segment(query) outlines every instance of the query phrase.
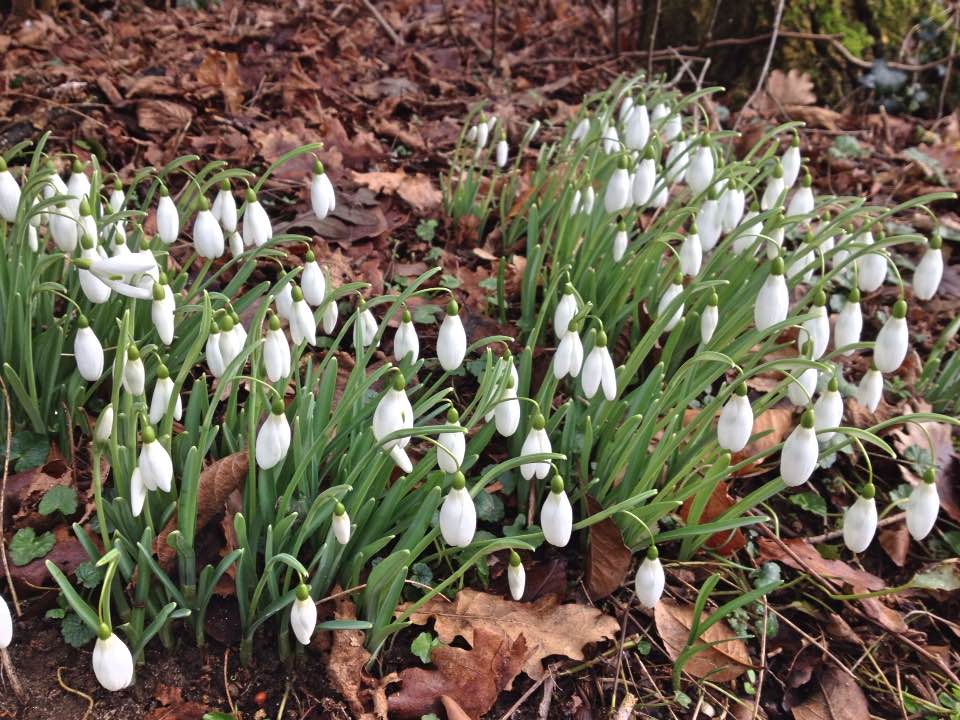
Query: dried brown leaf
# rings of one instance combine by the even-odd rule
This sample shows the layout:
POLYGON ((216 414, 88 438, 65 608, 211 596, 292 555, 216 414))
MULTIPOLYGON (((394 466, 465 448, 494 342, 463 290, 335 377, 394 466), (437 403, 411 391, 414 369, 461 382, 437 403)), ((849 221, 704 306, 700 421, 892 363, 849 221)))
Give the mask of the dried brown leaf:
POLYGON ((485 593, 464 588, 452 603, 441 597, 435 597, 410 617, 411 622, 422 625, 435 618, 435 631, 442 642, 451 643, 455 637, 461 636, 473 647, 476 632, 482 630, 493 631, 512 640, 524 635, 526 651, 522 669, 530 678, 539 679, 545 675, 541 660, 549 655, 562 655, 575 660, 584 660, 583 648, 588 644, 616 638, 620 623, 593 607, 573 603, 561 605, 556 595, 545 596, 532 603, 516 602, 485 593))
POLYGON ((758 545, 761 560, 775 560, 802 572, 813 572, 821 576, 851 585, 860 586, 872 591, 882 590, 887 586, 884 580, 867 572, 858 570, 839 560, 830 560, 823 558, 817 550, 803 538, 784 539, 780 543, 768 538, 759 538, 758 545))
MULTIPOLYGON (((710 522, 720 517, 735 504, 735 500, 730 496, 728 483, 718 482, 697 521, 701 524, 710 522)), ((724 556, 729 556, 746 546, 746 538, 740 529, 715 533, 705 543, 706 547, 724 556)), ((686 499, 679 512, 683 520, 687 520, 694 501, 693 497, 686 499)))
POLYGON ((817 689, 805 702, 791 709, 795 720, 869 720, 870 715, 865 696, 856 681, 845 672, 833 666, 827 666, 820 675, 817 689))
MULTIPOLYGON (((891 432, 895 449, 903 457, 909 447, 915 446, 930 453, 932 444, 933 461, 936 466, 936 481, 941 507, 953 521, 960 521, 960 487, 955 481, 955 474, 960 467, 951 439, 951 428, 948 424, 940 422, 910 423, 891 432)), ((904 479, 915 485, 920 481, 910 470, 906 463, 901 463, 900 469, 904 479)), ((917 401, 916 412, 929 412, 932 408, 924 401, 917 401)), ((914 412, 910 405, 904 405, 904 414, 914 412)))
MULTIPOLYGON (((350 705, 356 720, 379 720, 386 717, 386 713, 382 710, 386 705, 385 686, 394 679, 391 675, 379 681, 369 676, 364 669, 371 656, 365 647, 365 634, 358 630, 340 630, 332 633, 332 642, 327 668, 327 681, 350 705), (364 701, 372 703, 373 711, 368 711, 364 701)), ((346 596, 336 601, 334 616, 336 620, 357 620, 356 607, 346 596)), ((334 593, 339 592, 339 587, 335 587, 334 593)))
POLYGON ((906 563, 910 542, 910 536, 905 523, 899 523, 895 525, 880 531, 878 537, 880 545, 893 562, 899 567, 903 567, 906 563))
POLYGON ((239 61, 236 53, 229 53, 210 49, 207 53, 197 70, 196 74, 198 82, 219 90, 223 96, 226 113, 236 114, 242 106, 244 87, 238 69, 239 61))
POLYGON ((808 73, 801 72, 796 69, 791 69, 786 73, 778 69, 770 72, 766 84, 766 92, 781 106, 794 105, 812 105, 816 103, 817 98, 813 90, 814 84, 808 73))
MULTIPOLYGON (((752 441, 741 451, 733 456, 732 463, 738 463, 754 455, 768 450, 783 441, 792 430, 794 425, 793 416, 793 407, 784 405, 778 405, 762 412, 754 419, 753 433, 755 437, 763 432, 763 436, 752 441)), ((737 475, 745 475, 749 473, 753 466, 745 466, 738 471, 737 475)))
MULTIPOLYGON (((735 679, 752 667, 748 650, 745 644, 724 620, 709 627, 698 639, 702 643, 702 650, 693 656, 684 667, 684 671, 695 677, 704 678, 720 683, 735 679)), ((671 659, 676 660, 686 647, 693 621, 693 606, 679 604, 668 598, 658 603, 654 610, 654 617, 658 632, 671 659)), ((705 620, 707 615, 703 614, 701 619, 705 620)))
MULTIPOLYGON (((625 580, 632 564, 632 553, 624 544, 619 528, 610 517, 589 528, 589 543, 586 561, 585 582, 591 598, 595 600, 611 595, 625 580)), ((587 499, 590 514, 593 515, 602 509, 600 505, 591 495, 587 499)))
POLYGON ((408 176, 404 170, 397 171, 360 173, 352 172, 353 180, 359 184, 368 187, 374 192, 388 195, 397 194, 417 211, 424 212, 438 207, 442 200, 442 193, 434 186, 430 177, 421 173, 408 176))
POLYGON ((137 102, 137 120, 141 130, 161 134, 166 134, 185 130, 192 122, 194 113, 190 107, 172 101, 151 99, 147 99, 137 102))

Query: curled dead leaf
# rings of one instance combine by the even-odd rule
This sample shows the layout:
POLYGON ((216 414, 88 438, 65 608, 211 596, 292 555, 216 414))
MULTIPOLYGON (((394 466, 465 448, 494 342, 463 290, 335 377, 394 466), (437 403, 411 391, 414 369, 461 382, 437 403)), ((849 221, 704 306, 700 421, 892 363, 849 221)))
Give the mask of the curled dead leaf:
MULTIPOLYGON (((595 600, 608 596, 623 584, 632 564, 632 553, 624 544, 619 528, 610 517, 589 528, 589 543, 586 561, 585 582, 591 598, 595 600)), ((602 509, 600 505, 591 495, 587 499, 590 514, 593 515, 602 509)))
POLYGON ((817 688, 803 703, 792 708, 794 720, 867 720, 871 717, 865 696, 855 679, 843 671, 833 666, 827 666, 819 676, 817 688))
MULTIPOLYGON (((724 620, 709 627, 698 639, 703 648, 684 665, 684 671, 695 677, 708 678, 714 682, 727 682, 738 677, 752 667, 748 649, 724 620)), ((667 598, 658 603, 654 611, 655 623, 668 655, 675 661, 686 647, 693 621, 693 606, 681 605, 667 598)), ((707 619, 705 613, 701 619, 707 619)))
MULTIPOLYGON (((720 517, 735 504, 735 500, 730 496, 728 483, 718 482, 697 521, 701 524, 710 522, 720 517)), ((740 529, 715 533, 705 543, 706 547, 724 556, 729 556, 746 546, 746 538, 740 529)), ((692 497, 687 499, 681 507, 679 513, 682 518, 687 521, 694 501, 692 497)))
POLYGON ((785 539, 778 542, 768 538, 759 538, 758 545, 761 559, 777 561, 802 572, 809 572, 853 586, 860 586, 873 592, 887 587, 885 581, 872 574, 852 567, 843 561, 825 559, 812 545, 802 538, 785 539))

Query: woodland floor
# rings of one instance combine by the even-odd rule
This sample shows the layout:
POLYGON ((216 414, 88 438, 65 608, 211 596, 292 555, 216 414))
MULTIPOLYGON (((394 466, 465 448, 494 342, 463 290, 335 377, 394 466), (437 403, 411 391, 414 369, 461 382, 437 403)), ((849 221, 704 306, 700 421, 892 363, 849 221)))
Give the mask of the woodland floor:
MULTIPOLYGON (((440 208, 439 181, 467 110, 483 98, 515 137, 532 117, 564 123, 584 94, 647 65, 642 54, 608 60, 607 36, 590 4, 502 3, 495 62, 491 67, 489 4, 475 1, 426 3, 392 0, 378 4, 381 20, 362 2, 227 2, 213 11, 137 9, 79 3, 51 16, 0 25, 0 149, 51 130, 53 148, 92 154, 123 176, 133 167, 158 166, 188 152, 257 170, 296 146, 323 141, 321 156, 339 193, 334 217, 319 225, 306 211, 306 160, 285 165, 267 188, 268 205, 280 228, 322 238, 320 258, 337 284, 362 276, 377 293, 440 262, 468 310, 468 330, 499 331, 485 311, 490 293, 480 283, 496 274, 498 242, 480 243, 469 228, 450 228, 440 208), (434 218, 434 232, 417 231, 434 218)), ((756 717, 860 719, 859 702, 876 718, 905 717, 893 688, 936 699, 941 688, 960 688, 956 675, 960 638, 958 590, 901 593, 893 599, 835 600, 825 590, 875 590, 905 583, 922 567, 959 552, 960 472, 950 428, 927 427, 935 439, 946 528, 931 548, 911 544, 902 523, 887 524, 860 565, 822 558, 838 541, 829 477, 819 485, 830 514, 783 501, 774 504, 783 541, 757 529, 718 541, 719 563, 736 551, 742 564, 775 559, 789 576, 807 575, 795 597, 772 597, 762 612, 778 618, 778 633, 763 632, 749 645, 755 662, 765 649, 767 669, 750 683, 758 698, 756 717)), ((236 624, 226 604, 211 611, 210 642, 202 651, 185 642, 172 653, 153 643, 135 689, 111 696, 98 689, 89 669, 90 651, 69 648, 44 612, 56 603, 44 570, 35 564, 13 569, 26 597, 26 614, 12 648, 30 702, 20 708, 6 688, 0 691, 0 718, 132 718, 198 720, 209 710, 228 710, 232 700, 245 718, 276 717, 285 699, 285 718, 350 718, 356 708, 328 685, 329 638, 307 652, 290 673, 276 661, 271 641, 253 669, 241 668, 234 655, 236 624)), ((955 114, 936 124, 871 112, 867 102, 823 109, 799 76, 779 74, 743 124, 745 148, 766 128, 790 117, 808 122, 801 140, 817 185, 827 192, 864 195, 887 205, 931 190, 960 188, 960 121, 955 114), (837 138, 856 139, 856 153, 837 138)), ((669 622, 630 608, 630 589, 623 585, 596 605, 642 639, 618 661, 615 641, 595 645, 590 667, 546 681, 521 702, 513 717, 604 718, 619 673, 641 699, 642 717, 706 717, 698 689, 687 685, 693 703, 687 710, 670 703, 670 659, 662 644, 669 622)), ((64 524, 56 528, 37 514, 34 475, 11 476, 7 489, 8 533, 27 525, 56 531, 56 562, 73 569, 84 557, 64 524)), ((589 605, 592 594, 581 578, 589 555, 544 555, 531 573, 529 600, 554 594, 589 605)), ((960 275, 951 257, 938 299, 911 315, 923 356, 960 308, 960 275)), ((400 634, 374 670, 380 677, 417 663, 407 648, 417 629, 400 634)), ((668 585, 674 598, 693 599, 703 568, 668 568, 668 585)), ((920 402, 910 391, 920 365, 917 355, 902 375, 902 395, 876 411, 881 418, 920 402)), ((83 497, 90 485, 83 467, 70 468, 53 454, 42 472, 54 478, 70 474, 83 497)), ((499 719, 533 683, 522 675, 487 716, 499 719)), ((912 478, 909 462, 876 468, 889 488, 912 478)), ((960 234, 956 202, 934 207, 947 236, 960 234)), ((927 444, 920 430, 893 436, 899 450, 927 444)), ((789 412, 768 417, 775 444, 789 427, 789 412)), ((703 688, 718 717, 726 701, 714 685, 703 688)), ((751 692, 742 681, 717 684, 741 699, 751 692)), ((867 307, 889 304, 894 289, 867 298, 867 307)), ((754 718, 754 708, 729 706, 732 718, 754 718)), ((725 490, 737 497, 749 479, 734 478, 725 490)), ((929 231, 930 218, 919 214, 904 221, 929 231)), ((507 288, 515 292, 519 268, 509 267, 507 288)), ((681 73, 681 87, 692 88, 698 78, 681 73)), ((671 77, 683 68, 675 62, 660 68, 671 77)), ((555 657, 557 673, 577 663, 555 657)), ((722 94, 712 110, 724 118, 722 94)))

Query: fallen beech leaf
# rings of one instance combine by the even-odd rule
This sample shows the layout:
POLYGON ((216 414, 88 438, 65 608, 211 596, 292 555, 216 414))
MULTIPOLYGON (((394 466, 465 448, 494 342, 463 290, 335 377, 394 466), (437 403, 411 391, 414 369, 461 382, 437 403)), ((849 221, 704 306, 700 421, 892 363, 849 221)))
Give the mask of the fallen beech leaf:
MULTIPOLYGON (((632 553, 624 544, 619 529, 611 517, 589 527, 589 543, 586 561, 585 580, 586 586, 591 598, 595 600, 608 596, 623 584, 632 563, 632 553)), ((593 515, 602 509, 600 505, 592 496, 587 496, 589 513, 593 515)))
MULTIPOLYGON (((240 486, 247 474, 249 457, 248 452, 244 450, 222 458, 203 470, 200 475, 197 502, 197 518, 196 527, 198 531, 205 526, 216 516, 223 511, 224 505, 231 492, 240 486)), ((155 550, 161 567, 168 569, 172 567, 177 552, 167 544, 167 538, 177 527, 177 517, 175 513, 155 540, 155 550)))
POLYGON ((469 720, 469 716, 463 709, 456 700, 447 695, 442 695, 441 701, 448 720, 469 720))
POLYGON ((452 603, 441 597, 435 597, 409 618, 412 623, 422 625, 435 618, 435 630, 442 643, 451 643, 457 635, 463 637, 473 647, 477 631, 496 632, 511 640, 525 636, 525 653, 522 670, 533 679, 540 679, 545 675, 541 660, 549 655, 562 655, 575 660, 584 660, 583 647, 587 644, 615 638, 620 628, 617 620, 592 607, 572 603, 560 604, 556 595, 546 596, 532 603, 516 602, 485 593, 464 588, 452 603))
MULTIPOLYGON (((358 630, 341 630, 332 633, 332 642, 327 667, 327 681, 350 705, 356 720, 385 720, 386 716, 385 707, 387 702, 385 690, 386 685, 396 677, 392 674, 378 681, 367 674, 364 669, 371 656, 365 647, 365 633, 358 630), (364 700, 369 698, 374 708, 373 712, 367 711, 364 700)), ((334 616, 336 620, 357 620, 356 607, 346 596, 336 601, 334 616)), ((334 594, 340 591, 339 586, 334 588, 334 594)))
MULTIPOLYGON (((878 623, 882 627, 890 632, 899 634, 908 632, 909 628, 906 624, 901 614, 884 603, 880 597, 869 597, 858 601, 865 614, 878 623)), ((864 587, 853 585, 853 593, 862 594, 867 591, 864 587)))
MULTIPOLYGON (((728 484, 724 482, 718 482, 698 519, 699 524, 707 523, 717 519, 733 506, 735 502, 728 492, 728 484)), ((724 556, 729 557, 739 550, 746 546, 746 538, 739 528, 732 531, 726 531, 715 533, 705 542, 706 547, 724 556)), ((679 513, 686 522, 693 504, 692 496, 681 507, 679 513)))
POLYGON ((766 84, 766 90, 775 101, 781 105, 812 105, 816 103, 817 98, 813 90, 814 84, 808 73, 799 71, 795 69, 791 69, 786 73, 776 68, 769 75, 766 84))
POLYGON ((773 540, 766 538, 759 538, 758 545, 761 560, 774 560, 802 572, 812 571, 824 577, 865 588, 871 591, 883 590, 886 586, 885 581, 870 573, 853 568, 843 561, 824 559, 817 550, 804 539, 800 538, 785 539, 781 541, 790 551, 789 553, 773 540))
MULTIPOLYGON (((793 407, 784 405, 779 405, 766 410, 755 417, 753 431, 754 436, 764 433, 766 434, 752 441, 741 451, 733 456, 732 463, 736 464, 758 453, 766 451, 785 440, 794 427, 793 414, 793 407)), ((752 466, 746 466, 737 472, 738 477, 748 474, 752 466)))
POLYGON ((228 53, 217 50, 208 50, 196 72, 197 82, 222 91, 226 111, 231 114, 236 114, 240 109, 243 98, 243 84, 238 71, 238 57, 236 53, 228 53))
MULTIPOLYGON (((684 671, 695 677, 708 679, 721 683, 735 679, 752 667, 748 649, 724 620, 711 626, 699 639, 703 643, 702 650, 693 656, 684 667, 684 671)), ((675 661, 685 648, 693 622, 693 607, 679 604, 667 598, 658 603, 654 610, 655 623, 668 655, 675 661)), ((704 612, 702 620, 708 616, 704 612)))
POLYGON ((898 567, 902 567, 906 564, 907 556, 910 544, 910 536, 905 523, 898 523, 898 524, 880 531, 878 537, 880 545, 890 558, 898 567))
POLYGON ((391 718, 418 718, 427 713, 440 711, 444 696, 455 701, 468 717, 478 719, 492 707, 501 691, 509 688, 519 672, 528 653, 524 636, 509 638, 499 632, 478 628, 473 634, 472 649, 466 650, 446 645, 439 646, 432 651, 432 663, 437 669, 409 668, 401 671, 399 677, 403 685, 398 692, 389 696, 389 713, 391 718))
MULTIPOLYGON (((954 521, 960 522, 960 497, 955 473, 960 472, 960 467, 952 443, 950 426, 941 422, 923 422, 921 423, 910 423, 891 432, 895 448, 902 458, 909 447, 915 446, 929 453, 931 440, 933 445, 933 462, 936 466, 936 481, 941 507, 954 521)), ((911 471, 906 463, 900 463, 901 473, 906 480, 915 485, 921 481, 911 471)), ((919 400, 916 408, 916 412, 928 412, 932 409, 929 404, 919 400)), ((904 405, 903 414, 914 412, 910 405, 904 405)))
POLYGON ((353 180, 377 193, 398 195, 415 209, 422 212, 438 207, 442 200, 442 194, 433 184, 429 176, 419 173, 411 176, 402 170, 391 172, 372 172, 362 173, 352 171, 353 180))
POLYGON ((869 720, 870 716, 865 696, 856 681, 845 672, 833 666, 826 666, 818 680, 818 686, 812 695, 803 703, 791 709, 795 720, 869 720))
POLYGON ((185 130, 191 123, 193 119, 193 110, 187 106, 170 101, 150 99, 139 101, 137 105, 137 120, 141 130, 161 134, 171 133, 185 130))

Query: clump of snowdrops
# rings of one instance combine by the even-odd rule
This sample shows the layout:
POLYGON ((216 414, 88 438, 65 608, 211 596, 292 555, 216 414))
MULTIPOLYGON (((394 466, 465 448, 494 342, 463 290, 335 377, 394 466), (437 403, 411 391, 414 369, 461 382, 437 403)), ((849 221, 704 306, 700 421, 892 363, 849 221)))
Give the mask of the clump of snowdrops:
MULTIPOLYGON (((954 195, 935 193, 892 207, 870 206, 862 198, 817 195, 800 150, 796 122, 770 129, 741 159, 733 153, 733 132, 712 128, 699 100, 719 87, 684 96, 669 87, 632 78, 586 99, 565 127, 541 128, 539 121, 524 129, 515 152, 502 145, 508 135, 502 122, 478 108, 468 117, 444 187, 446 208, 455 221, 477 229, 481 239, 497 228, 504 256, 525 255, 516 322, 524 348, 517 360, 504 360, 517 380, 503 402, 529 398, 531 408, 511 437, 511 450, 554 450, 566 457, 557 463, 568 485, 608 507, 639 496, 650 501, 613 515, 628 545, 644 555, 634 583, 639 602, 653 608, 665 587, 657 545, 678 540, 677 559, 689 559, 712 535, 768 519, 757 511, 770 497, 808 482, 819 463, 843 449, 852 455, 853 473, 845 479, 852 502, 844 514, 843 537, 851 552, 864 552, 874 536, 879 514, 869 451, 896 455, 879 433, 893 424, 950 417, 918 413, 859 428, 844 426, 844 407, 850 396, 874 412, 884 392, 884 381, 899 370, 911 345, 907 317, 935 295, 944 269, 940 235, 887 234, 897 216, 954 195), (743 469, 779 455, 779 476, 764 482, 744 481, 744 495, 718 517, 699 522, 715 487, 743 469), (795 426, 782 444, 753 446, 755 418, 782 400, 795 407, 795 426), (918 243, 921 259, 908 283, 890 257, 892 247, 918 243), (531 385, 534 347, 552 352, 550 370, 538 388, 531 385), (861 310, 861 299, 870 293, 885 305, 875 334, 861 310), (867 356, 870 369, 856 377, 843 377, 854 365, 842 361, 855 353, 867 356), (751 379, 762 375, 780 380, 767 392, 751 390, 751 379), (538 133, 545 138, 536 151, 531 147, 538 133), (689 504, 683 520, 676 513, 682 503, 689 504), (844 398, 839 387, 856 388, 844 398)), ((933 529, 939 506, 932 467, 905 503, 909 530, 918 541, 933 529)), ((517 491, 521 506, 538 491, 529 484, 551 472, 539 464, 525 473, 517 491)), ((492 304, 508 319, 503 271, 492 304)), ((757 597, 746 585, 741 598, 723 608, 726 613, 757 597)))
MULTIPOLYGON (((180 627, 203 645, 206 613, 219 583, 230 573, 240 620, 242 661, 251 662, 255 638, 266 623, 272 626, 282 657, 292 655, 319 630, 364 629, 374 654, 423 602, 457 584, 493 552, 510 552, 510 591, 520 599, 525 581, 518 551, 532 551, 543 541, 566 546, 573 532, 638 504, 634 497, 576 521, 566 487, 554 465, 565 458, 548 446, 530 447, 499 464, 479 468, 478 459, 495 431, 519 424, 519 405, 501 399, 516 394, 518 380, 492 352, 512 337, 468 338, 450 290, 429 285, 439 268, 415 278, 400 295, 370 296, 362 280, 335 288, 311 249, 296 263, 286 250, 311 238, 276 233, 261 191, 276 167, 319 146, 299 147, 260 175, 186 155, 163 168, 145 168, 126 181, 104 174, 98 163, 47 155, 45 138, 28 154, 25 144, 9 151, 0 167, 0 240, 6 261, 0 269, 4 377, 15 399, 14 424, 61 436, 61 447, 72 448, 75 431, 89 436, 96 511, 95 539, 77 524, 75 535, 105 578, 92 605, 53 563, 46 564, 71 607, 96 636, 92 668, 107 690, 127 688, 151 638, 173 646, 180 627), (474 497, 507 472, 535 465, 547 485, 539 524, 504 538, 478 532, 474 497), (218 557, 198 541, 200 500, 221 473, 233 473, 242 462, 242 508, 227 518, 235 538, 218 557), (434 357, 424 357, 406 302, 416 295, 445 298, 434 357), (485 371, 474 396, 462 406, 452 395, 450 377, 477 353, 485 371), (318 622, 317 604, 345 594, 356 594, 359 619, 318 622), (406 582, 415 563, 430 563, 446 574, 432 584, 406 582), (392 342, 392 362, 373 363, 392 318, 400 321, 392 342), (395 608, 408 585, 414 598, 398 616, 395 608), (154 214, 157 234, 143 231, 146 215, 154 214)), ((336 209, 337 194, 319 159, 307 179, 312 210, 321 220, 336 209)), ((8 643, 12 623, 0 616, 0 640, 8 643)))

